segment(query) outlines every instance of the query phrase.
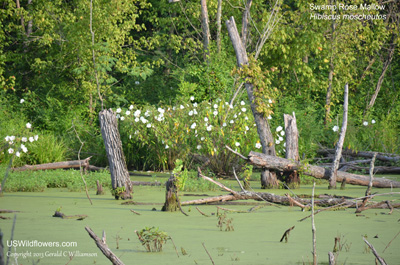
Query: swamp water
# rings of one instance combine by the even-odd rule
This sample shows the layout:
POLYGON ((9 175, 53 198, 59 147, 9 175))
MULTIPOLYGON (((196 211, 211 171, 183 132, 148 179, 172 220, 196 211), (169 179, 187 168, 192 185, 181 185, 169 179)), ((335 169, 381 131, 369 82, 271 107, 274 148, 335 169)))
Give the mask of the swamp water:
MULTIPOLYGON (((97 197, 94 190, 89 192, 94 205, 90 204, 84 192, 71 192, 61 189, 48 189, 44 192, 5 193, 0 199, 0 209, 18 210, 14 234, 14 243, 26 245, 11 248, 11 252, 19 255, 18 264, 30 264, 39 260, 38 264, 111 264, 103 255, 85 230, 85 226, 89 226, 99 237, 106 231, 108 247, 127 265, 132 264, 212 264, 202 244, 204 243, 215 264, 310 264, 312 260, 312 251, 311 218, 297 222, 311 212, 301 212, 299 207, 267 206, 251 213, 227 213, 227 218, 233 218, 232 224, 234 231, 227 232, 218 230, 217 206, 207 205, 197 206, 210 217, 202 216, 194 206, 185 206, 184 210, 190 215, 186 216, 179 212, 160 212, 165 194, 164 187, 143 187, 134 187, 134 201, 145 203, 147 205, 121 205, 121 201, 114 200, 109 193, 97 197), (147 253, 139 241, 134 231, 154 226, 171 236, 178 250, 179 258, 172 243, 168 241, 160 253, 147 253), (71 215, 86 214, 87 218, 81 221, 51 217, 60 206, 62 214, 71 215), (292 226, 296 226, 291 232, 287 243, 279 242, 284 232, 292 226), (64 245, 50 247, 38 246, 47 242, 57 242, 64 245), (69 254, 76 255, 70 262, 69 254), (140 213, 136 216, 130 209, 140 213), (188 254, 183 256, 181 248, 188 254)), ((319 264, 327 264, 329 251, 333 250, 335 237, 341 237, 342 250, 338 254, 337 264, 375 264, 375 258, 361 238, 365 235, 388 264, 400 264, 400 235, 392 241, 389 247, 383 252, 385 248, 400 230, 400 211, 396 209, 392 214, 388 215, 389 209, 367 210, 357 217, 353 209, 342 210, 321 212, 315 216, 317 239, 317 251, 319 264)), ((0 227, 4 235, 3 242, 6 256, 13 222, 13 214, 2 214, 12 219, 0 220, 0 227)), ((335 195, 362 197, 366 188, 348 185, 346 190, 334 190, 335 195)), ((399 202, 400 194, 376 197, 374 201, 393 200, 399 202)), ((226 209, 247 210, 254 206, 224 205, 226 209)), ((296 194, 311 194, 311 186, 304 186, 300 189, 295 190, 296 194)), ((317 186, 316 194, 330 193, 326 187, 317 186)), ((223 191, 198 193, 212 196, 227 193, 223 191)), ((203 198, 195 196, 180 196, 182 201, 203 198)), ((373 189, 373 192, 386 193, 391 189, 373 189)), ((284 195, 287 190, 266 191, 284 195)), ((238 185, 230 181, 232 188, 239 190, 238 185)), ((9 264, 14 264, 15 258, 12 253, 9 264)), ((253 182, 252 187, 258 186, 258 182, 253 182)), ((400 188, 392 191, 400 192, 400 188)))

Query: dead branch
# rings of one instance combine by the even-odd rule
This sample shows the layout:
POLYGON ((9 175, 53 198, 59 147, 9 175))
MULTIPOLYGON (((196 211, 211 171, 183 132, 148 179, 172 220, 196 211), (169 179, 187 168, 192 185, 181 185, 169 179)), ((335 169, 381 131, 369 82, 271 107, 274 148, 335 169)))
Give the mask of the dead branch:
POLYGON ((81 160, 66 161, 51 163, 42 164, 34 165, 27 165, 20 167, 11 169, 14 171, 40 170, 58 169, 73 168, 88 167, 89 165, 89 161, 91 157, 88 157, 87 159, 81 160))
POLYGON ((196 208, 199 212, 201 214, 204 216, 209 217, 208 215, 203 212, 197 207, 196 208))
MULTIPOLYGON (((342 154, 343 155, 345 155, 355 157, 360 157, 371 158, 373 157, 375 152, 365 151, 360 151, 358 152, 354 150, 350 149, 343 149, 342 154)), ((398 161, 400 160, 400 156, 395 154, 378 152, 377 153, 376 159, 383 161, 392 162, 398 161)), ((318 149, 318 153, 323 155, 334 154, 336 150, 332 149, 320 149, 319 151, 318 149)))
POLYGON ((368 242, 364 236, 363 239, 364 241, 372 251, 376 258, 379 262, 382 265, 387 265, 387 264, 384 259, 380 257, 373 245, 368 242))
POLYGON ((200 177, 213 183, 225 190, 233 194, 234 195, 238 196, 238 193, 235 191, 214 180, 208 177, 203 175, 200 170, 200 168, 198 168, 198 174, 200 177))
POLYGON ((291 230, 292 231, 295 227, 296 226, 292 226, 292 227, 286 230, 283 235, 281 239, 280 240, 281 243, 285 238, 285 243, 289 242, 288 241, 288 238, 291 230))
POLYGON ((293 205, 293 204, 303 209, 304 209, 307 207, 296 200, 292 198, 289 194, 286 194, 286 195, 290 201, 290 204, 293 205))
POLYGON ((141 215, 141 214, 137 212, 132 209, 130 209, 131 212, 136 214, 137 215, 141 215))
POLYGON ((54 215, 52 216, 55 217, 59 217, 63 219, 71 219, 82 220, 88 217, 87 215, 70 215, 68 216, 58 211, 55 211, 54 215))
POLYGON ((111 261, 113 265, 124 265, 124 264, 109 248, 91 229, 91 228, 86 226, 85 229, 89 234, 89 235, 95 242, 97 246, 107 258, 111 261))
POLYGON ((389 247, 392 242, 400 233, 400 230, 388 244, 382 252, 383 254, 388 247, 389 247))

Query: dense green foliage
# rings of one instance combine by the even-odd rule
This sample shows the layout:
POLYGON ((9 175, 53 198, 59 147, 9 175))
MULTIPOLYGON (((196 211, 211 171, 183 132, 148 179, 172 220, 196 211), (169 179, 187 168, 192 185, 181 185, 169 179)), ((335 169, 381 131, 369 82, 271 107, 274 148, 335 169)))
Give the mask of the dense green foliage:
MULTIPOLYGON (((174 3, 153 0, 115 1, 93 0, 93 10, 88 0, 52 1, 33 0, 30 4, 23 0, 19 9, 13 0, 1 1, 0 20, 0 163, 9 161, 10 141, 2 141, 7 136, 15 136, 14 152, 25 135, 26 123, 32 123, 31 134, 40 138, 27 147, 29 156, 24 154, 15 159, 14 165, 43 163, 76 158, 83 142, 81 157, 93 156, 91 162, 101 166, 107 163, 97 116, 101 108, 100 93, 105 108, 122 109, 122 113, 131 112, 124 121, 120 119, 120 130, 129 167, 137 169, 168 170, 173 168, 177 158, 182 159, 186 167, 195 167, 194 154, 209 159, 211 171, 217 174, 227 173, 238 160, 227 152, 223 146, 228 145, 245 154, 256 149, 257 137, 246 93, 242 90, 235 99, 233 111, 228 111, 226 103, 230 101, 241 82, 241 74, 235 71, 236 59, 226 28, 222 22, 221 50, 217 50, 216 37, 218 28, 216 22, 217 0, 207 0, 211 34, 210 57, 204 58, 199 1, 181 1, 174 3), (163 110, 164 120, 158 121, 159 109, 163 110), (188 115, 195 108, 199 115, 188 115), (135 110, 142 110, 138 117, 134 115, 135 110), (240 108, 247 108, 246 116, 240 108), (146 110, 152 115, 145 118, 146 110), (234 114, 235 122, 229 126, 234 114), (142 122, 144 117, 149 123, 142 122)), ((283 113, 296 113, 300 136, 300 153, 307 158, 313 157, 320 145, 333 147, 339 134, 331 129, 341 125, 344 83, 349 83, 350 91, 349 126, 344 146, 355 149, 400 153, 400 87, 400 53, 397 47, 386 72, 377 98, 372 107, 368 107, 386 62, 391 45, 399 45, 398 6, 388 2, 383 10, 311 10, 310 1, 280 0, 279 19, 253 66, 245 70, 256 85, 257 104, 262 106, 265 113, 271 114, 269 121, 276 141, 278 154, 283 155, 283 135, 276 129, 283 125, 283 113), (350 19, 333 20, 311 19, 314 13, 337 15, 353 15, 361 12, 387 18, 366 20, 350 19), (331 95, 327 101, 327 89, 331 86, 331 95), (272 98, 263 97, 263 91, 267 91, 272 98)), ((249 56, 253 58, 259 44, 258 39, 268 21, 275 1, 254 0, 251 9, 251 18, 246 46, 249 56)), ((243 1, 223 1, 222 21, 234 16, 240 32, 242 20, 243 1)), ((314 5, 328 4, 326 0, 313 0, 314 5)), ((351 3, 358 6, 366 1, 356 0, 351 3)))

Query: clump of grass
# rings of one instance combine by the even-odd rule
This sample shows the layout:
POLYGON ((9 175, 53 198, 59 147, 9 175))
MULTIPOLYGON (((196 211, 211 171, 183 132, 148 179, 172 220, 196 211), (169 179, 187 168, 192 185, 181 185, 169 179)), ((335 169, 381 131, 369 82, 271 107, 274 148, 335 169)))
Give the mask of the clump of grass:
POLYGON ((163 246, 167 241, 170 238, 165 231, 161 231, 157 228, 153 227, 146 227, 139 231, 135 231, 139 239, 139 240, 148 252, 158 252, 162 251, 163 246))
MULTIPOLYGON (((9 192, 41 192, 48 188, 66 188, 70 191, 79 191, 84 190, 82 179, 78 170, 49 170, 47 171, 30 171, 12 172, 7 179, 5 184, 4 191, 9 192)), ((90 172, 85 177, 89 189, 96 189, 96 179, 105 187, 109 187, 111 183, 108 172, 90 172)), ((6 167, 0 167, 0 181, 4 178, 6 167)))

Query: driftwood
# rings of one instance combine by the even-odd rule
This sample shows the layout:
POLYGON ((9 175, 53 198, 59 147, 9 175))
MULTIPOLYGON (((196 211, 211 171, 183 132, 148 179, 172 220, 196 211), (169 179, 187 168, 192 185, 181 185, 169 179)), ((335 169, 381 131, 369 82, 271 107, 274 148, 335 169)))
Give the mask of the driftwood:
POLYGON ((68 216, 58 211, 55 211, 54 215, 52 216, 55 217, 59 217, 63 219, 71 219, 82 220, 88 217, 87 215, 72 215, 68 216))
POLYGON ((90 227, 85 227, 85 229, 89 234, 89 235, 95 242, 97 246, 107 258, 111 261, 113 265, 124 265, 124 264, 109 248, 105 242, 105 239, 104 241, 99 238, 91 229, 90 227))
MULTIPOLYGON (((251 151, 248 156, 250 163, 258 167, 267 168, 280 171, 285 171, 302 170, 305 175, 311 176, 315 178, 322 179, 329 179, 330 170, 322 167, 310 165, 305 165, 298 162, 293 161, 282 158, 277 157, 251 151)), ((337 174, 337 182, 341 182, 345 179, 346 183, 356 185, 368 186, 369 182, 369 177, 361 175, 338 171, 337 174)), ((379 188, 400 188, 400 182, 382 178, 375 178, 373 182, 373 186, 379 188)))
POLYGON ((383 258, 379 256, 379 255, 373 245, 368 242, 364 236, 363 239, 364 241, 372 251, 374 255, 381 265, 387 265, 387 264, 383 258))
POLYGON ((286 244, 288 242, 288 238, 291 230, 292 231, 295 227, 296 226, 292 226, 292 227, 286 230, 283 235, 281 239, 280 240, 281 243, 284 239, 286 244))
MULTIPOLYGON (((371 158, 373 157, 375 152, 363 151, 358 152, 350 149, 343 149, 342 151, 342 155, 350 156, 355 157, 360 157, 371 158)), ((376 158, 378 160, 390 162, 393 162, 400 161, 400 156, 395 154, 378 152, 376 158)), ((335 153, 335 149, 319 149, 318 154, 326 155, 335 153)))
POLYGON ((14 171, 41 170, 61 169, 72 168, 78 168, 82 167, 84 168, 88 168, 89 164, 90 157, 87 158, 83 160, 81 160, 65 161, 52 163, 41 164, 35 165, 26 165, 21 167, 13 168, 13 172, 14 171))

